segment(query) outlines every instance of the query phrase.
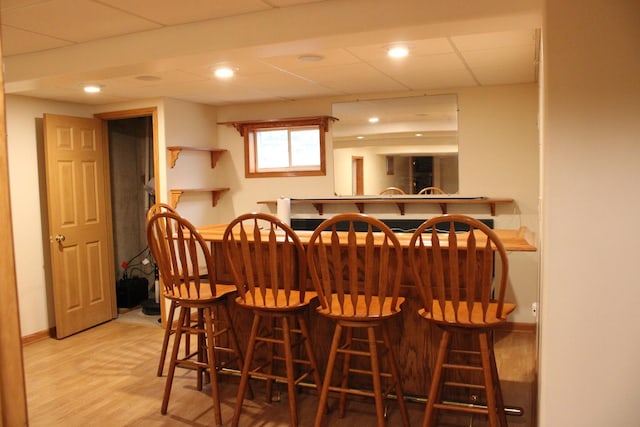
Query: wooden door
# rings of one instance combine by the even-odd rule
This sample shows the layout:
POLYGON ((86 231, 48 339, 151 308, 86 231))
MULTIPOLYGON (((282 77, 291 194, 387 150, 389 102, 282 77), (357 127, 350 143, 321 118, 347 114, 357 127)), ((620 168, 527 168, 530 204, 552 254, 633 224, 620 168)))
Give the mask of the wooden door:
POLYGON ((112 319, 116 317, 114 270, 107 141, 102 135, 102 120, 44 114, 44 124, 49 233, 54 306, 57 338, 62 338, 112 319))
MULTIPOLYGON (((5 100, 4 91, 0 90, 0 225, 0 276, 2 280, 0 287, 0 301, 2 305, 0 312, 0 371, 0 426, 28 426, 27 402, 25 384, 20 323, 18 305, 18 296, 15 264, 14 243, 11 212, 9 177, 8 150, 6 127, 5 100)), ((0 71, 0 87, 3 87, 4 75, 0 71)), ((2 55, 0 42, 0 68, 2 65, 2 55)), ((13 197, 20 197, 14 193, 13 197)))
POLYGON ((352 186, 353 186, 352 190, 354 195, 364 195, 364 177, 363 179, 364 171, 364 161, 363 157, 352 157, 353 182, 352 186))

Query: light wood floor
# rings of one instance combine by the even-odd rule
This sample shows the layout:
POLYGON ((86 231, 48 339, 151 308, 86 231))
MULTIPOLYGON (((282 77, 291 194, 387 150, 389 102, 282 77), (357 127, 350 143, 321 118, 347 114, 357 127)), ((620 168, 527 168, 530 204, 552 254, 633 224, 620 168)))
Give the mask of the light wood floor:
MULTIPOLYGON (((107 323, 62 340, 48 339, 25 346, 24 357, 30 426, 64 427, 87 426, 213 426, 213 412, 208 386, 201 392, 195 390, 194 373, 178 369, 166 417, 159 413, 165 378, 156 377, 158 354, 162 338, 162 330, 151 317, 151 321, 134 323, 121 319, 107 323)), ((524 416, 508 417, 511 426, 533 426, 534 411, 532 402, 535 395, 535 367, 533 334, 514 332, 500 338, 496 345, 506 404, 524 407, 524 416)), ((282 401, 267 404, 260 383, 255 383, 256 399, 245 401, 240 425, 272 427, 289 425, 287 397, 283 387, 282 401)), ((350 403, 347 417, 340 419, 335 412, 330 412, 325 420, 325 425, 334 427, 375 425, 375 410, 372 402, 350 403)), ((221 387, 224 426, 230 425, 237 387, 237 379, 229 378, 221 387)), ((301 427, 312 425, 318 399, 312 393, 300 393, 298 398, 301 427)), ((423 403, 408 403, 412 426, 422 425, 423 403)), ((388 426, 392 427, 401 425, 396 403, 389 402, 388 426)), ((451 420, 451 425, 470 426, 484 426, 482 421, 471 423, 468 417, 461 420, 451 420)))

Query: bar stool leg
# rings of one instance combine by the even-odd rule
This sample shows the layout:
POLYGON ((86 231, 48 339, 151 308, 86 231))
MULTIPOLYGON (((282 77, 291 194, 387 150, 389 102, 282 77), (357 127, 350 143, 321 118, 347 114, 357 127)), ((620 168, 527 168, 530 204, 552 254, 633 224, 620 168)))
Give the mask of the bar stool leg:
POLYGON ((435 367, 432 377, 423 423, 423 427, 431 427, 435 426, 436 417, 435 408, 435 403, 439 400, 443 377, 443 368, 451 337, 449 331, 443 329, 443 334, 440 340, 435 367))
POLYGON ((400 411, 403 424, 404 427, 409 427, 410 423, 403 392, 400 373, 396 358, 392 350, 391 340, 387 324, 383 322, 382 329, 383 338, 387 353, 393 381, 394 381, 398 404, 400 411))
POLYGON ((372 325, 367 328, 370 357, 371 361, 372 378, 374 393, 374 397, 376 408, 377 423, 379 427, 385 427, 384 409, 384 405, 382 393, 382 387, 381 383, 379 362, 377 348, 375 329, 372 325))
POLYGON ((173 299, 170 304, 167 320, 165 327, 165 331, 162 345, 160 358, 157 371, 157 376, 161 377, 163 373, 163 370, 168 349, 169 337, 175 333, 172 331, 172 327, 174 315, 176 308, 176 303, 173 299))
POLYGON ((207 353, 206 357, 208 362, 211 394, 213 400, 214 412, 217 427, 222 425, 222 419, 219 394, 217 373, 216 366, 216 358, 215 351, 214 332, 212 319, 213 313, 211 307, 207 307, 203 311, 205 331, 205 338, 207 346, 207 353))
POLYGON ((324 379, 322 389, 320 396, 315 420, 314 427, 321 427, 323 418, 327 408, 327 400, 332 374, 336 359, 338 347, 339 345, 342 333, 342 326, 338 323, 336 325, 332 341, 324 379))
MULTIPOLYGON (((196 338, 197 346, 197 361, 201 364, 206 363, 207 354, 207 341, 204 316, 204 309, 198 307, 197 312, 196 330, 198 331, 196 338)), ((205 373, 205 369, 198 365, 196 372, 197 372, 197 388, 200 392, 203 387, 203 377, 205 373)), ((189 313, 187 316, 185 327, 190 328, 190 309, 188 309, 189 313)), ((189 338, 191 334, 187 332, 185 339, 188 347, 189 338)))
MULTIPOLYGON (((341 388, 345 389, 348 387, 349 379, 349 374, 351 359, 351 353, 348 352, 344 354, 343 363, 342 373, 341 388)), ((342 418, 346 415, 346 409, 347 393, 343 391, 340 393, 339 408, 339 417, 342 418)), ((353 328, 347 326, 345 333, 346 333, 345 342, 345 348, 351 349, 353 342, 353 328)))
POLYGON ((492 373, 492 368, 490 358, 488 341, 486 332, 482 332, 478 334, 480 346, 481 358, 483 375, 486 389, 487 401, 487 408, 490 427, 498 427, 496 404, 496 391, 494 387, 494 383, 492 373))
MULTIPOLYGON (((275 343, 273 342, 267 343, 268 353, 267 357, 269 361, 266 372, 271 375, 273 372, 273 362, 275 350, 275 343)), ((272 403, 273 383, 275 382, 270 378, 266 378, 266 395, 268 403, 272 403)), ((276 328, 275 330, 276 322, 276 318, 272 316, 267 319, 270 333, 273 334, 273 338, 275 338, 276 328)))
POLYGON ((508 427, 503 398, 501 386, 499 378, 493 345, 492 336, 489 343, 490 349, 490 357, 492 371, 492 375, 495 380, 496 396, 496 400, 498 415, 499 420, 502 427, 508 427))
POLYGON ((256 313, 254 313, 254 317, 249 339, 247 351, 241 374, 241 377, 232 422, 232 426, 235 427, 239 426, 239 420, 249 378, 249 371, 256 343, 256 338, 260 323, 260 316, 256 313))
POLYGON ((175 332, 173 347, 169 365, 163 400, 161 407, 161 414, 166 415, 168 406, 169 399, 173 381, 179 350, 182 333, 182 326, 184 323, 185 314, 189 311, 181 306, 180 310, 178 326, 175 332))
POLYGON ((298 421, 296 405, 296 397, 295 376, 293 358, 294 360, 291 343, 291 331, 289 323, 289 317, 285 315, 281 317, 283 333, 286 369, 290 416, 290 422, 292 427, 298 427, 298 421))
POLYGON ((305 317, 305 316, 302 312, 296 316, 298 321, 298 324, 302 334, 305 348, 309 361, 312 370, 312 374, 314 381, 316 385, 317 392, 320 393, 322 386, 322 380, 311 342, 310 336, 305 317))

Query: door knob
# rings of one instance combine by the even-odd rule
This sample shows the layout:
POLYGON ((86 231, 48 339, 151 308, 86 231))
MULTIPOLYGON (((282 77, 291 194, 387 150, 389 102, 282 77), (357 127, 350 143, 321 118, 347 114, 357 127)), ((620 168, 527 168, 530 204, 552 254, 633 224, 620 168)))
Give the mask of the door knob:
POLYGON ((61 234, 57 234, 59 235, 56 235, 55 240, 60 243, 64 241, 65 240, 65 236, 61 234))

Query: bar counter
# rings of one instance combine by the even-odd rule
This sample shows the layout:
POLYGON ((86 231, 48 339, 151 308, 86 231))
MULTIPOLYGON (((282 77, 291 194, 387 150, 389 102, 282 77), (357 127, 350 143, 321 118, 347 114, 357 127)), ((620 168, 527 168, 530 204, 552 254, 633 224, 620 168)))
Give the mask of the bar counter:
MULTIPOLYGON (((503 243, 507 251, 528 251, 526 252, 536 251, 536 247, 534 244, 534 237, 530 230, 525 227, 521 227, 517 230, 503 229, 496 229, 494 230, 503 243)), ((212 242, 221 242, 227 224, 216 224, 197 228, 205 240, 212 242)), ((395 233, 403 247, 408 247, 412 234, 410 233, 395 233)), ((304 245, 306 244, 313 231, 303 230, 295 230, 304 245)), ((461 240, 464 238, 465 234, 461 232, 461 240)), ((442 242, 446 242, 446 236, 443 236, 442 242)), ((479 238, 478 242, 481 243, 483 240, 479 238)))
MULTIPOLYGON (((413 285, 409 267, 405 262, 401 292, 405 299, 402 309, 402 315, 390 324, 390 333, 395 345, 405 393, 409 395, 423 397, 427 395, 431 368, 434 362, 440 335, 440 331, 430 325, 416 313, 421 306, 418 292, 413 285)), ((327 318, 317 315, 314 309, 318 304, 314 302, 309 317, 309 325, 315 353, 320 367, 326 366, 330 343, 335 324, 327 318)), ((216 280, 221 283, 233 283, 232 276, 226 265, 221 245, 226 224, 217 224, 197 228, 203 237, 211 243, 216 266, 216 280)), ((532 232, 523 227, 517 230, 494 230, 502 240, 507 251, 535 251, 532 232)), ((230 302, 230 311, 242 347, 247 343, 252 317, 250 311, 239 308, 234 302, 230 302)), ((396 233, 403 247, 408 248, 412 233, 396 233)), ((312 233, 311 231, 297 231, 304 245, 307 243, 312 233)), ((469 397, 468 396, 449 396, 456 400, 463 400, 469 397)), ((309 280, 308 289, 314 290, 309 280)), ((446 244, 446 238, 441 243, 446 244)))

